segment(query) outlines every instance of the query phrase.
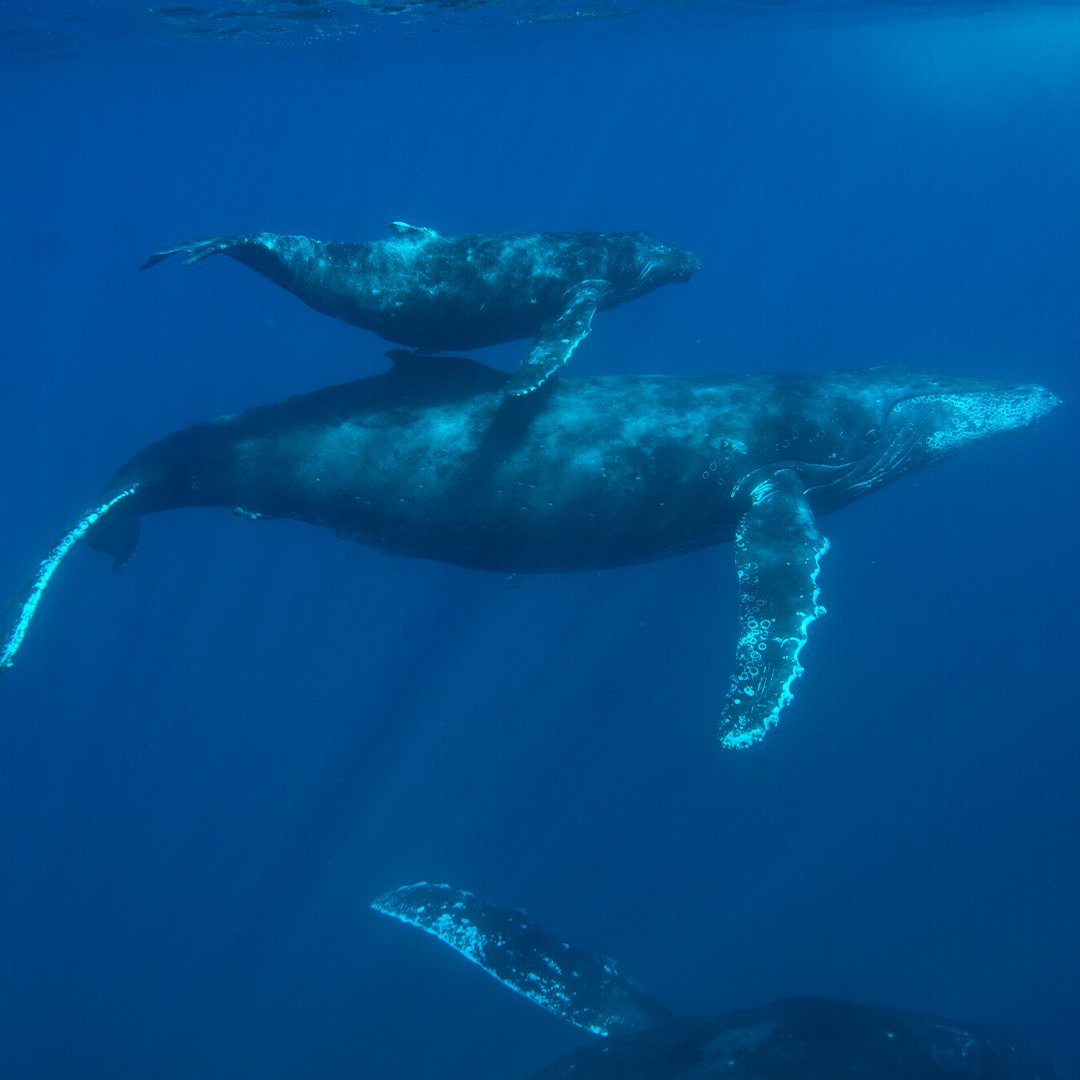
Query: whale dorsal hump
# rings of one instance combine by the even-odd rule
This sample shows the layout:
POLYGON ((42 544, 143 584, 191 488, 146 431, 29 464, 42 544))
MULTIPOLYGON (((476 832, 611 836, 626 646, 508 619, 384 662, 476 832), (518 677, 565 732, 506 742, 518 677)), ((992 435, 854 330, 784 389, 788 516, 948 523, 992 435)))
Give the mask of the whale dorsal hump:
POLYGON ((465 394, 471 395, 503 389, 510 377, 507 373, 474 360, 458 356, 433 355, 401 349, 394 349, 385 353, 394 365, 391 374, 396 381, 404 386, 415 384, 431 389, 442 388, 452 388, 465 394))
POLYGON ((438 238, 439 234, 436 230, 426 227, 412 225, 401 221, 390 222, 389 228, 397 236, 417 240, 438 238))

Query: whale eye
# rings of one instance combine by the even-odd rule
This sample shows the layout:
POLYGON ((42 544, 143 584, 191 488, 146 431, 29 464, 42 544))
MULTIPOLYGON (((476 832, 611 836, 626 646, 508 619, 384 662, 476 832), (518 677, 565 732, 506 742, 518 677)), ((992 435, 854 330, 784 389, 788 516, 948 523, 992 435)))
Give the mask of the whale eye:
POLYGON ((863 441, 868 445, 874 445, 880 438, 880 431, 876 427, 872 427, 863 435, 863 441))

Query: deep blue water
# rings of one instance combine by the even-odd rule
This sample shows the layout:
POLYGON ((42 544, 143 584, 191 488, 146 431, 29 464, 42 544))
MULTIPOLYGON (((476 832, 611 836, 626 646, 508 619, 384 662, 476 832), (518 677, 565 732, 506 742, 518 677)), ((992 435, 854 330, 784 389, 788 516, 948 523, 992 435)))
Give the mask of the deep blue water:
MULTIPOLYGON (((382 890, 422 878, 445 880, 528 912, 567 939, 616 957, 629 974, 679 1011, 715 1011, 798 993, 828 994, 996 1023, 1038 1044, 1068 1078, 1080 1076, 1080 859, 1077 513, 1080 316, 1080 11, 1018 2, 993 13, 905 5, 664 7, 609 19, 539 22, 488 13, 362 20, 340 39, 300 29, 207 41, 141 9, 56 8, 4 5, 0 193, 4 213, 0 591, 6 598, 134 450, 186 424, 382 369, 383 342, 323 317, 232 261, 136 272, 149 250, 192 236, 266 229, 343 240, 378 239, 391 219, 455 230, 647 229, 702 256, 696 278, 599 317, 574 372, 807 369, 892 362, 1048 384, 1065 403, 1034 432, 977 449, 821 521, 832 544, 819 580, 829 616, 813 626, 795 702, 773 734, 749 753, 723 753, 713 737, 735 643, 736 592, 730 547, 625 570, 522 580, 382 555, 309 527, 193 510, 146 519, 138 558, 116 578, 98 552, 77 549, 55 579, 13 671, 0 684, 1 1073, 21 1077, 338 1077, 503 1080, 539 1066, 584 1039, 426 939, 366 909, 382 890)), ((509 370, 527 344, 476 354, 509 370)))

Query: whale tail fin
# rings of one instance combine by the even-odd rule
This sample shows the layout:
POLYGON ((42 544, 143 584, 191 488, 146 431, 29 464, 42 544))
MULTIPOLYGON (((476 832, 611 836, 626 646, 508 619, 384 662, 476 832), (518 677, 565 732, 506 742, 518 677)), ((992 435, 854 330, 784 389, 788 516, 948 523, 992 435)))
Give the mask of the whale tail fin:
POLYGON ((69 531, 54 545, 7 610, 0 628, 4 635, 0 647, 0 675, 11 667, 46 588, 61 563, 73 547, 93 529, 89 542, 114 556, 114 569, 119 569, 133 552, 138 535, 138 517, 133 514, 118 514, 116 528, 103 528, 98 524, 117 505, 134 494, 142 486, 136 482, 114 492, 100 505, 83 514, 69 531))
POLYGON ((134 554, 138 544, 140 531, 139 518, 136 513, 121 511, 98 520, 87 532, 84 539, 85 544, 112 557, 113 561, 112 570, 114 574, 123 570, 134 554))
POLYGON ((233 248, 250 243, 250 236, 230 236, 199 239, 184 242, 153 252, 141 266, 139 270, 146 270, 175 254, 187 254, 181 265, 185 267, 193 265, 215 254, 226 252, 233 248))

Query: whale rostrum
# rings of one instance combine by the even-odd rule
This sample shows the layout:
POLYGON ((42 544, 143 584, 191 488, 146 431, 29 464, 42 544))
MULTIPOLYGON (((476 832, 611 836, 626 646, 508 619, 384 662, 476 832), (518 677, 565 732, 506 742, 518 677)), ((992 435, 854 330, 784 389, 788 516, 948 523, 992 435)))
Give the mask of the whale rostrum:
POLYGON ((1058 400, 1043 387, 938 375, 901 367, 782 374, 565 377, 524 398, 506 395, 507 375, 461 357, 432 358, 398 351, 388 372, 189 427, 145 448, 118 471, 93 509, 79 519, 41 564, 8 615, 0 668, 10 667, 42 594, 62 558, 81 537, 122 565, 135 549, 141 514, 194 505, 239 509, 249 517, 298 519, 391 552, 478 569, 522 574, 600 569, 660 559, 733 540, 741 630, 718 736, 727 747, 746 747, 762 737, 789 703, 809 625, 821 615, 817 573, 827 546, 817 518, 1001 432, 1025 428, 1050 411, 1058 400))
POLYGON ((368 330, 391 342, 430 351, 466 350, 532 337, 534 345, 505 389, 516 396, 532 392, 568 361, 575 348, 589 334, 595 312, 620 305, 670 283, 687 281, 701 264, 689 251, 663 243, 649 233, 483 233, 444 235, 432 229, 394 221, 391 237, 369 243, 335 243, 299 236, 263 232, 185 242, 153 253, 142 266, 144 270, 174 254, 185 254, 184 267, 218 254, 226 254, 288 290, 315 310, 368 330))

